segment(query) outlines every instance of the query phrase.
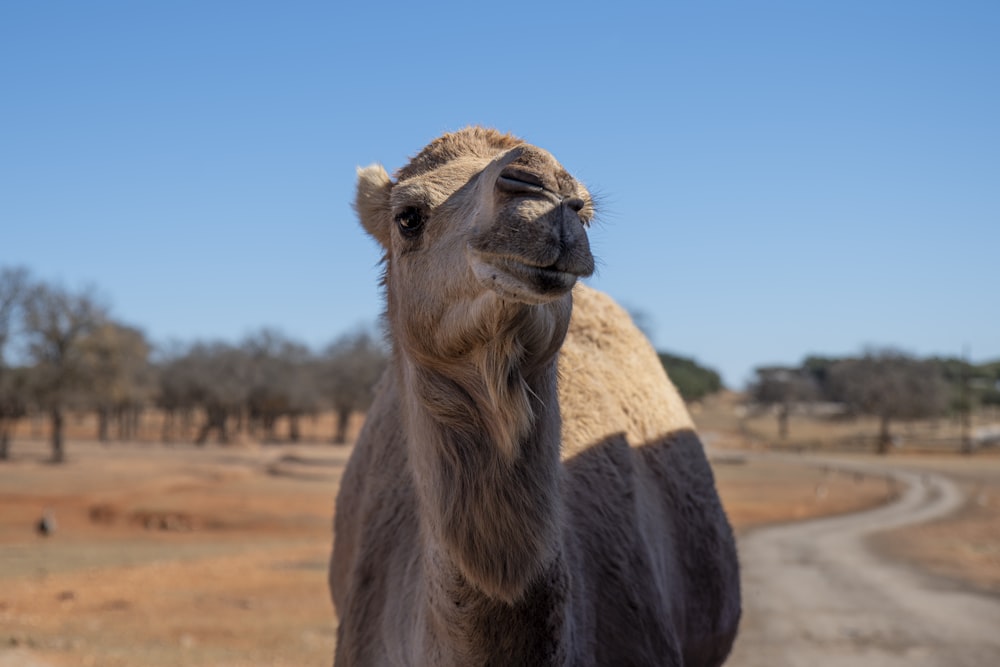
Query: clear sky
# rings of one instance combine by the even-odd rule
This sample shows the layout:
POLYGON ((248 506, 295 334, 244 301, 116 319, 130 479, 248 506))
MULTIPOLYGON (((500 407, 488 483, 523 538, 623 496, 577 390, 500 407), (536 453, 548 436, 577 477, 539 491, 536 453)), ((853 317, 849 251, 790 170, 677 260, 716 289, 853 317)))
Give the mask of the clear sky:
POLYGON ((649 318, 655 345, 717 368, 730 386, 740 387, 758 364, 799 362, 808 353, 848 355, 867 345, 895 345, 913 353, 959 355, 967 345, 975 361, 1000 357, 1000 2, 898 0, 675 2, 107 2, 0 3, 0 265, 26 265, 36 277, 71 287, 96 285, 120 320, 142 327, 153 340, 233 339, 267 324, 317 347, 379 315, 378 248, 361 232, 350 208, 356 165, 379 161, 394 170, 438 134, 476 123, 510 131, 550 151, 603 199, 592 242, 601 266, 591 283, 649 318))

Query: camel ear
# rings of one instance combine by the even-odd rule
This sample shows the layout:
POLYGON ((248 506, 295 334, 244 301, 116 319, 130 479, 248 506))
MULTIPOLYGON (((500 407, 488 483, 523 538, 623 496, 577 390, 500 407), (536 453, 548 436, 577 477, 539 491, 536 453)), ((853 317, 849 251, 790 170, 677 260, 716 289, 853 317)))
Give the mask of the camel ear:
POLYGON ((373 164, 367 167, 357 169, 358 178, 356 196, 354 207, 365 230, 388 250, 389 244, 391 221, 391 210, 390 195, 393 184, 388 174, 381 164, 373 164))

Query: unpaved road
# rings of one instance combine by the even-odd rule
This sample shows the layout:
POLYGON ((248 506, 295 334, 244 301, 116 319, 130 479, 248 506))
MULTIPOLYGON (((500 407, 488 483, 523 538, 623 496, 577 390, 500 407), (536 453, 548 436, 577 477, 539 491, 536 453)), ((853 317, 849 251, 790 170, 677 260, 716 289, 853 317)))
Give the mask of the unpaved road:
POLYGON ((761 529, 746 535, 739 543, 743 576, 744 620, 728 667, 987 667, 1000 666, 1000 598, 977 594, 918 572, 904 564, 887 561, 866 547, 866 537, 873 533, 945 516, 960 507, 964 499, 959 488, 945 477, 934 473, 914 473, 869 465, 836 463, 837 467, 877 474, 890 474, 907 486, 897 501, 879 508, 854 514, 761 529))

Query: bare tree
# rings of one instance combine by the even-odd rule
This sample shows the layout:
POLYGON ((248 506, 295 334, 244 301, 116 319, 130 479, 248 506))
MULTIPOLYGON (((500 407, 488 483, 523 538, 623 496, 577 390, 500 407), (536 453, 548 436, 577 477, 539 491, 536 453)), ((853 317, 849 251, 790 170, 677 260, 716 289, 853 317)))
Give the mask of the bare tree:
POLYGON ((79 387, 86 377, 83 351, 80 342, 107 320, 106 309, 97 303, 93 295, 88 292, 75 293, 62 288, 39 284, 28 290, 24 300, 24 322, 29 354, 35 366, 38 396, 51 418, 52 462, 61 462, 65 460, 64 443, 64 410, 71 393, 79 387))
POLYGON ((0 364, 4 363, 5 359, 4 355, 14 329, 15 320, 22 304, 24 295, 28 288, 29 280, 27 270, 22 268, 2 268, 0 272, 0 364))
POLYGON ((749 388, 749 393, 752 400, 759 405, 775 408, 778 423, 779 437, 784 440, 788 435, 788 421, 793 406, 798 403, 815 400, 818 394, 816 384, 811 375, 803 369, 773 366, 755 368, 756 378, 749 388))
POLYGON ((9 460, 10 443, 14 428, 19 420, 27 416, 29 408, 29 396, 32 390, 30 369, 22 367, 5 369, 0 376, 0 461, 9 460))
POLYGON ((188 438, 198 399, 194 387, 196 370, 187 348, 175 343, 164 355, 156 367, 156 405, 163 410, 164 416, 161 438, 164 443, 172 442, 179 432, 181 438, 188 438))
POLYGON ((252 372, 246 353, 239 348, 227 343, 217 342, 207 344, 201 343, 194 345, 188 354, 186 364, 189 372, 187 390, 191 399, 205 411, 205 420, 195 439, 196 444, 204 445, 212 431, 217 432, 219 441, 226 444, 231 440, 230 417, 241 418, 252 379, 252 372))
POLYGON ((307 346, 291 340, 274 330, 264 329, 244 341, 242 349, 250 361, 253 380, 250 387, 247 404, 250 424, 263 426, 265 438, 275 440, 274 424, 280 417, 287 417, 289 424, 289 438, 294 442, 300 438, 299 420, 303 415, 316 413, 319 408, 320 399, 315 369, 316 362, 307 346))
POLYGON ((87 380, 84 403, 97 412, 98 420, 98 437, 103 443, 110 439, 109 428, 112 418, 117 419, 119 439, 133 438, 137 429, 137 420, 142 408, 152 393, 152 376, 149 362, 150 346, 142 330, 122 324, 108 321, 97 327, 80 341, 87 380))
POLYGON ((365 410, 370 406, 374 396, 374 388, 386 367, 388 359, 385 349, 378 338, 368 330, 342 336, 326 349, 321 384, 324 393, 333 405, 337 417, 334 443, 346 443, 347 428, 350 416, 355 412, 365 410))
POLYGON ((321 379, 320 374, 320 366, 315 358, 304 348, 300 350, 286 350, 283 362, 285 369, 285 391, 288 403, 286 412, 289 422, 289 437, 293 442, 298 441, 300 436, 299 421, 303 416, 319 414, 322 400, 319 384, 321 379))
POLYGON ((26 415, 26 376, 24 370, 8 368, 6 354, 14 332, 16 322, 20 314, 24 294, 28 284, 28 272, 22 268, 2 268, 0 272, 0 460, 6 460, 9 456, 9 444, 12 430, 17 421, 26 415))
POLYGON ((264 440, 273 441, 277 439, 275 429, 277 421, 288 410, 288 395, 287 390, 290 380, 291 371, 282 354, 294 345, 278 332, 270 329, 263 329, 245 339, 241 347, 250 362, 251 380, 247 397, 247 415, 250 434, 255 435, 258 429, 262 429, 264 440))
POLYGON ((915 419, 937 415, 945 408, 947 400, 947 387, 938 364, 929 360, 920 360, 895 350, 868 351, 863 357, 839 361, 830 368, 831 383, 838 396, 857 412, 878 417, 880 422, 877 450, 881 455, 888 452, 892 442, 891 421, 915 419))

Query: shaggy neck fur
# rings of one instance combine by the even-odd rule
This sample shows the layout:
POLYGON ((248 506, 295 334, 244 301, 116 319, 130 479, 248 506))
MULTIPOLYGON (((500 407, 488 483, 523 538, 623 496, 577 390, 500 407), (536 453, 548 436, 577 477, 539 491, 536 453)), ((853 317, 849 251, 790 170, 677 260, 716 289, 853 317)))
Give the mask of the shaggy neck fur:
POLYGON ((506 302, 491 293, 478 297, 490 303, 467 303, 443 317, 464 319, 463 326, 438 327, 437 331, 461 332, 446 338, 428 334, 415 317, 392 318, 390 305, 390 322, 403 323, 394 329, 404 400, 410 464, 419 498, 430 629, 455 655, 440 657, 445 661, 487 664, 490 655, 507 660, 521 652, 558 663, 568 586, 561 554, 560 421, 556 382, 556 353, 565 336, 571 304, 570 298, 540 306, 506 302))

